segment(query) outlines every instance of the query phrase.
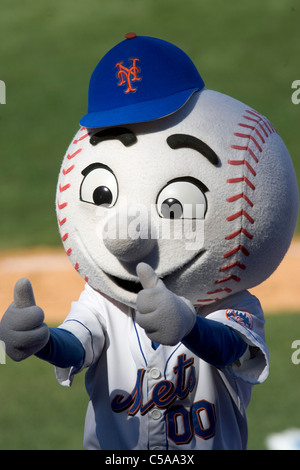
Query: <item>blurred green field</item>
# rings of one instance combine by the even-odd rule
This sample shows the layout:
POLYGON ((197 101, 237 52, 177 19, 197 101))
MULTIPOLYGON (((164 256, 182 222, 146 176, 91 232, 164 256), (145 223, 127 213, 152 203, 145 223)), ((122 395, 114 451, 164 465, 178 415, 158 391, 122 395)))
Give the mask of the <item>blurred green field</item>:
MULTIPOLYGON (((41 245, 60 245, 55 214, 55 192, 57 177, 64 152, 78 127, 78 121, 86 111, 89 77, 99 59, 131 30, 141 35, 156 36, 174 43, 186 51, 198 68, 207 86, 243 101, 267 116, 283 138, 290 152, 300 182, 300 163, 297 137, 299 133, 300 107, 291 103, 291 83, 299 78, 299 42, 300 0, 230 0, 226 2, 219 0, 125 0, 88 0, 84 2, 44 0, 40 2, 33 0, 0 0, 0 77, 6 84, 6 105, 0 105, 0 250, 41 245)), ((70 390, 61 387, 56 383, 52 366, 32 358, 19 365, 8 360, 6 365, 0 365, 0 449, 81 449, 84 418, 87 399, 84 389, 84 375, 79 376, 70 390)), ((267 317, 267 340, 270 348, 271 364, 271 375, 265 384, 255 387, 251 404, 248 413, 250 434, 249 449, 264 449, 266 435, 291 427, 300 427, 299 384, 299 368, 291 362, 291 344, 300 332, 300 316, 285 314, 267 317)))
POLYGON ((295 428, 300 429, 300 408, 299 404, 300 370, 300 365, 292 363, 292 354, 296 351, 292 347, 293 341, 300 339, 300 308, 298 313, 290 314, 286 312, 278 315, 266 315, 266 340, 269 348, 270 358, 270 374, 267 380, 263 384, 257 385, 253 388, 253 395, 247 412, 249 428, 249 450, 262 450, 266 449, 266 439, 270 434, 277 433, 281 433, 287 429, 295 428))
POLYGON ((6 105, 0 105, 0 208, 1 212, 0 249, 23 246, 60 244, 56 223, 54 202, 57 177, 64 153, 78 127, 78 121, 86 111, 88 84, 91 72, 107 50, 123 39, 126 32, 134 30, 137 34, 156 36, 174 43, 185 50, 193 60, 203 77, 207 87, 233 96, 267 115, 282 136, 291 153, 299 178, 300 168, 297 136, 299 128, 300 107, 291 103, 291 83, 299 77, 299 37, 300 7, 299 0, 254 0, 250 1, 190 0, 184 3, 180 0, 113 0, 87 0, 83 3, 70 1, 0 0, 0 79, 6 83, 6 105))
MULTIPOLYGON (((0 450, 83 450, 82 442, 85 414, 88 401, 84 386, 84 373, 79 374, 75 379, 71 388, 62 387, 57 383, 52 366, 35 358, 31 358, 21 363, 15 363, 8 359, 6 363, 0 365, 1 382, 0 391, 0 450)), ((280 432, 290 428, 300 428, 299 383, 300 365, 293 364, 291 358, 294 351, 291 347, 293 341, 300 338, 300 315, 284 313, 280 315, 266 315, 266 333, 271 358, 270 375, 266 382, 254 387, 252 400, 248 409, 249 437, 249 450, 266 450, 266 437, 275 432, 280 432)))

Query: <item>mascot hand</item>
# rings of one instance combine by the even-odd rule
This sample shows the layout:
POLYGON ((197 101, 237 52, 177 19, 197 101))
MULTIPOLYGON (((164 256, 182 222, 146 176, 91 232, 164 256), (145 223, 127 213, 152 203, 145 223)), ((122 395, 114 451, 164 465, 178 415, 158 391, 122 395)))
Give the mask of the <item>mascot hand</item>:
POLYGON ((44 318, 44 314, 41 308, 36 306, 32 287, 30 282, 27 278, 22 278, 16 283, 14 293, 14 301, 7 310, 2 319, 0 325, 0 340, 4 341, 5 350, 9 357, 15 361, 20 361, 41 350, 47 344, 49 337, 49 327, 43 322, 44 318))
POLYGON ((181 341, 192 329, 196 320, 196 314, 193 305, 187 300, 176 295, 166 288, 163 282, 149 265, 140 262, 137 267, 137 274, 142 285, 143 289, 138 293, 136 305, 137 310, 136 315, 136 321, 145 331, 147 335, 152 341, 167 345, 174 345, 181 341))

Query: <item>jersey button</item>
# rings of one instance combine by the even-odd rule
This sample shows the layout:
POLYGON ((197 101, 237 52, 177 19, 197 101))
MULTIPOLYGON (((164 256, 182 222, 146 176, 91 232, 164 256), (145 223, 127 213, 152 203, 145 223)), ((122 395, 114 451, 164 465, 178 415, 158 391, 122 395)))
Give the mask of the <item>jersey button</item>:
POLYGON ((150 370, 150 374, 153 379, 159 379, 161 375, 160 371, 156 368, 153 368, 150 370))
POLYGON ((157 420, 161 418, 162 414, 162 412, 158 409, 153 409, 150 414, 151 418, 155 420, 157 420))

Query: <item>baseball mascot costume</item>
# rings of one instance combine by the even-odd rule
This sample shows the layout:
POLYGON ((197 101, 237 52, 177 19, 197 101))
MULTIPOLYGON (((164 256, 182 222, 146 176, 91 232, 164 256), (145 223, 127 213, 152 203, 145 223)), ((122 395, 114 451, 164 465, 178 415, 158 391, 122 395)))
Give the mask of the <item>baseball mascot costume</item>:
POLYGON ((14 301, 4 315, 0 325, 0 339, 5 342, 7 354, 18 362, 33 354, 54 365, 58 382, 69 387, 75 375, 86 368, 86 387, 90 399, 85 422, 84 445, 86 449, 155 449, 168 450, 245 449, 247 445, 246 411, 253 385, 264 381, 269 374, 268 351, 264 337, 264 315, 258 299, 247 290, 261 283, 273 273, 286 253, 294 232, 298 210, 298 196, 296 179, 290 156, 282 140, 268 119, 247 105, 221 93, 207 89, 194 65, 184 52, 168 42, 131 33, 104 56, 90 78, 88 110, 64 157, 58 182, 56 201, 59 230, 66 253, 77 272, 87 281, 78 301, 73 302, 68 316, 58 328, 49 328, 43 321, 43 312, 35 303, 30 283, 27 279, 20 279, 15 287, 14 301))

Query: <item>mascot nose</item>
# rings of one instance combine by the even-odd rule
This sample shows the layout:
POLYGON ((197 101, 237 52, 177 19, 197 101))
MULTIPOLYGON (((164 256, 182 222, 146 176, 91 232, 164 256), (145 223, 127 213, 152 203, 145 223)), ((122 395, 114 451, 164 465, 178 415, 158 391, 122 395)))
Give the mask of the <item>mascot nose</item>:
POLYGON ((125 262, 136 262, 144 259, 152 250, 156 244, 156 238, 153 232, 153 227, 151 233, 151 225, 146 214, 140 215, 139 216, 123 215, 121 213, 117 213, 107 221, 103 228, 102 235, 104 244, 109 251, 119 260, 125 262))

